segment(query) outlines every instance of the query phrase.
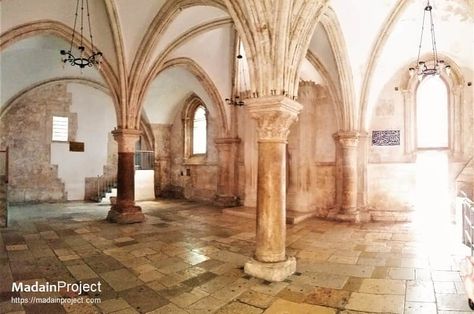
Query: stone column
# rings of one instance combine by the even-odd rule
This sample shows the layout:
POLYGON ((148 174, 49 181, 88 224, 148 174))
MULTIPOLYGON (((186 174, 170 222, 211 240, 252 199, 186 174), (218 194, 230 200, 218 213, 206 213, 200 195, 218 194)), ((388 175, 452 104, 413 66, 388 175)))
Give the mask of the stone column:
POLYGON ((237 206, 239 202, 237 195, 238 187, 238 170, 237 166, 238 150, 240 142, 240 138, 215 138, 215 143, 218 155, 218 175, 217 192, 215 201, 217 205, 230 207, 231 206, 237 206))
POLYGON ((247 274, 270 281, 282 281, 294 272, 296 268, 296 261, 294 257, 287 258, 285 250, 286 232, 286 145, 290 126, 297 119, 298 113, 302 110, 302 105, 284 96, 269 96, 246 101, 250 115, 257 121, 258 151, 257 194, 256 249, 254 259, 246 263, 244 270, 247 274))
POLYGON ((125 224, 130 223, 143 222, 145 218, 140 207, 135 205, 135 183, 134 181, 135 169, 134 161, 135 145, 142 131, 130 129, 115 129, 112 133, 118 144, 118 158, 117 181, 117 199, 116 204, 112 205, 107 217, 107 221, 125 224))
POLYGON ((341 209, 336 219, 347 221, 360 222, 359 212, 357 204, 358 198, 358 150, 359 134, 356 132, 340 132, 334 135, 340 146, 340 160, 342 179, 341 194, 342 192, 341 201, 341 209))

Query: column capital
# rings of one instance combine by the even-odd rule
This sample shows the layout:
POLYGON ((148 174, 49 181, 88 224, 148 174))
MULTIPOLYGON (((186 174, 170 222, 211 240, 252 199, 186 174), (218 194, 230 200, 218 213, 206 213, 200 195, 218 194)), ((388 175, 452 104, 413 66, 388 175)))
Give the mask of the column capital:
POLYGON ((251 117, 257 121, 257 131, 259 141, 286 141, 288 136, 290 127, 297 119, 299 113, 303 107, 301 104, 285 96, 268 96, 247 100, 247 109, 251 117))
POLYGON ((361 136, 362 135, 358 132, 352 131, 340 131, 342 132, 338 132, 333 135, 334 139, 340 143, 343 147, 356 147, 358 143, 361 136))
POLYGON ((142 131, 134 129, 115 128, 112 132, 113 135, 118 144, 118 151, 121 152, 127 153, 127 152, 131 153, 135 152, 135 144, 139 139, 139 138, 142 133, 142 131))

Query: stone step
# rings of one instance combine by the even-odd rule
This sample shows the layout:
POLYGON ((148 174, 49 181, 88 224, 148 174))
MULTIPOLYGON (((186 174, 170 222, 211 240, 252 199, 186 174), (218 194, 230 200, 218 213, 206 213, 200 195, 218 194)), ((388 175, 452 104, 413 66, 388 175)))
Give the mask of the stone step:
MULTIPOLYGON (((223 213, 235 216, 253 219, 256 219, 256 207, 249 207, 241 206, 239 207, 232 207, 223 209, 223 213)), ((315 216, 319 213, 317 211, 305 212, 287 211, 286 218, 286 224, 297 224, 303 221, 315 216)))

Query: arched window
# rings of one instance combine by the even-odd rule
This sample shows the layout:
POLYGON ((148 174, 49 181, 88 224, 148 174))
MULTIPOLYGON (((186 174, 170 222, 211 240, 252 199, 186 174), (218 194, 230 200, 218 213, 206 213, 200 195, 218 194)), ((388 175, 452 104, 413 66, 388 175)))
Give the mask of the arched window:
POLYGON ((192 140, 192 154, 194 155, 201 154, 205 154, 207 151, 207 121, 206 110, 204 106, 200 105, 195 110, 193 115, 192 140))
POLYGON ((443 80, 437 76, 427 76, 419 85, 416 96, 416 114, 417 136, 417 147, 422 149, 433 148, 446 148, 449 146, 448 125, 448 92, 447 87, 443 80))

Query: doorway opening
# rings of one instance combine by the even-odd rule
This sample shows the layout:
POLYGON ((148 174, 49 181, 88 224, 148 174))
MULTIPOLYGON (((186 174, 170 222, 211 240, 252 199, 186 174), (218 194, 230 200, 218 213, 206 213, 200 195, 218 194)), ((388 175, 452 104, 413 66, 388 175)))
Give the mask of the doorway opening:
POLYGON ((416 93, 416 141, 417 145, 416 168, 416 182, 415 221, 423 224, 425 231, 428 227, 434 232, 440 229, 451 228, 454 221, 454 215, 451 209, 451 198, 449 178, 449 160, 448 155, 449 143, 448 120, 448 89, 443 80, 438 76, 427 76, 421 81, 416 93))

